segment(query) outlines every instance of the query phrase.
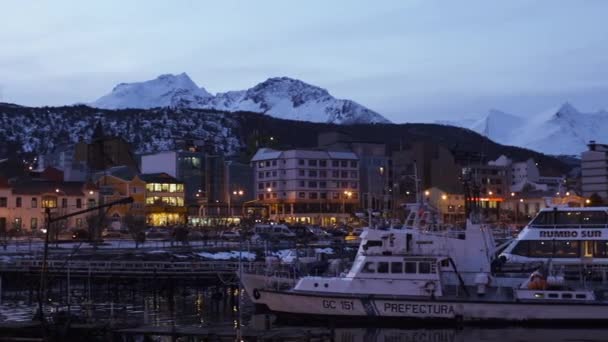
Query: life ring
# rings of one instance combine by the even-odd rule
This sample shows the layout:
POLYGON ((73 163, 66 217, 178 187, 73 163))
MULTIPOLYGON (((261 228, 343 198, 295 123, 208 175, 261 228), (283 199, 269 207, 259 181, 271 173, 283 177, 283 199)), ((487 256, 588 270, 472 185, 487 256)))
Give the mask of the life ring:
POLYGON ((256 300, 259 299, 260 299, 261 295, 258 289, 254 289, 253 292, 253 296, 256 300))
POLYGON ((428 281, 423 287, 427 293, 432 294, 436 291, 436 286, 435 282, 431 281, 428 281))

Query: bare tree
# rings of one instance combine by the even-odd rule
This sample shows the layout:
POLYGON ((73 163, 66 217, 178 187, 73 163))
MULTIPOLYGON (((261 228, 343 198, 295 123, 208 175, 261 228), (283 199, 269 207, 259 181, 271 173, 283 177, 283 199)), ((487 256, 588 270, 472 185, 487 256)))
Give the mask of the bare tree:
POLYGON ((123 217, 123 222, 127 227, 131 236, 136 244, 136 248, 138 248, 140 243, 144 243, 146 239, 145 232, 146 226, 146 222, 144 217, 140 216, 135 216, 129 213, 123 217))

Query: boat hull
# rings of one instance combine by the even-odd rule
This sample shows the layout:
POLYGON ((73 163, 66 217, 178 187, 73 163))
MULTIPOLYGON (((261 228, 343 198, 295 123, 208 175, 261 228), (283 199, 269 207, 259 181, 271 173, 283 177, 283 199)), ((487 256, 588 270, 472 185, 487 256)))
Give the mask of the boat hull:
POLYGON ((539 303, 460 300, 387 298, 368 296, 319 295, 308 293, 299 293, 292 291, 278 291, 258 290, 256 304, 265 304, 269 310, 278 314, 293 315, 307 315, 317 317, 348 318, 383 318, 413 320, 430 320, 460 322, 551 322, 570 321, 585 322, 608 321, 608 304, 564 303, 539 303))

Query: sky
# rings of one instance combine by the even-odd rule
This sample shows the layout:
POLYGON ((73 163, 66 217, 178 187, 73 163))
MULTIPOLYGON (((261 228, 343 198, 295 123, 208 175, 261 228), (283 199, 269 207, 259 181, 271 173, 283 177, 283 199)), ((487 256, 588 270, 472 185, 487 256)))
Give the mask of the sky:
POLYGON ((364 1, 353 0, 261 1, 156 1, 152 0, 54 1, 21 0, 0 2, 0 101, 35 106, 91 102, 108 93, 117 83, 149 80, 161 74, 186 72, 196 83, 213 93, 249 88, 270 77, 289 76, 326 89, 335 97, 352 99, 396 122, 425 122, 473 117, 494 109, 524 116, 546 111, 567 101, 583 112, 608 107, 608 28, 605 24, 608 1, 467 1, 402 0, 364 1))

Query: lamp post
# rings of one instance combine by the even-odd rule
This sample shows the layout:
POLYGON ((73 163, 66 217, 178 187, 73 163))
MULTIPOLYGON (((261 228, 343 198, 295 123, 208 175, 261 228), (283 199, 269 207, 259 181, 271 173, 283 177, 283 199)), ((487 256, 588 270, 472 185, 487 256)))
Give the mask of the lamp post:
POLYGON ((235 190, 228 194, 228 217, 231 217, 232 215, 232 196, 236 196, 241 197, 244 195, 244 191, 239 189, 240 190, 235 190))
MULTIPOLYGON (((343 192, 342 201, 342 212, 344 217, 345 215, 345 202, 347 197, 348 197, 349 201, 353 193, 350 191, 345 191, 343 192)), ((344 219, 344 223, 346 223, 346 219, 344 219)))
MULTIPOLYGON (((46 300, 46 278, 47 268, 48 250, 50 230, 51 220, 51 209, 56 207, 56 202, 51 201, 47 201, 44 206, 44 210, 46 221, 46 227, 42 266, 40 284, 39 282, 38 304, 38 308, 45 338, 46 338, 46 320, 44 314, 44 310, 43 306, 46 300), (52 204, 55 203, 55 206, 52 204)), ((55 192, 59 192, 58 188, 55 192)))
MULTIPOLYGON (((268 216, 270 220, 272 210, 272 206, 269 202, 269 206, 268 211, 269 209, 268 216)), ((269 186, 266 190, 268 194, 268 198, 270 199, 271 195, 269 194, 272 192, 272 188, 270 187, 269 186)))

